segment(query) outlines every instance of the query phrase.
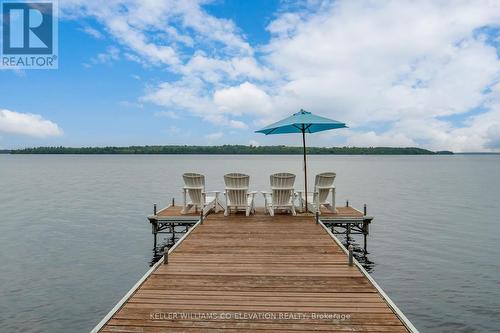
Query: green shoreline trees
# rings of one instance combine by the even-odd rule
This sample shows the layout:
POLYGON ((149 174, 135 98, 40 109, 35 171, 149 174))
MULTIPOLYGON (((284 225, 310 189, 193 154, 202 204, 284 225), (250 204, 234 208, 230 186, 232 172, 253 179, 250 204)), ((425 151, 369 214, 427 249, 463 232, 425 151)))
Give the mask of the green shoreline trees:
MULTIPOLYGON (((118 147, 83 147, 79 148, 67 147, 44 147, 28 148, 8 151, 12 154, 228 154, 264 154, 275 155, 302 154, 302 147, 296 146, 256 146, 234 145, 208 146, 174 145, 140 146, 118 147)), ((421 148, 411 147, 402 148, 396 147, 307 147, 308 154, 319 155, 423 155, 446 154, 454 154, 451 152, 446 151, 440 152, 435 152, 421 148)))

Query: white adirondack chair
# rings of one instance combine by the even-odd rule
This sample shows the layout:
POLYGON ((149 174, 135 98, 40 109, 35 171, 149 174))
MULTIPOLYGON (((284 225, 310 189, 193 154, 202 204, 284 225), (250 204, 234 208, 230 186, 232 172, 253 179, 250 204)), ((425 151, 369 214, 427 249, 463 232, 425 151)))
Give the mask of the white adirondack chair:
POLYGON ((274 216, 275 209, 286 209, 291 211, 293 215, 296 215, 295 206, 295 196, 294 187, 295 175, 288 173, 277 173, 270 176, 271 192, 262 192, 264 196, 265 203, 265 207, 271 216, 274 216))
POLYGON ((184 173, 183 177, 185 185, 183 189, 183 208, 181 212, 183 214, 188 213, 193 206, 198 213, 198 209, 202 209, 205 216, 210 210, 214 209, 217 214, 219 206, 218 197, 218 191, 205 191, 205 179, 204 175, 193 173, 184 173), (214 194, 209 196, 208 193, 214 194), (190 200, 188 202, 188 195, 190 200))
MULTIPOLYGON (((336 193, 333 184, 336 174, 332 172, 319 173, 321 174, 316 175, 314 188, 314 192, 312 194, 308 194, 307 200, 308 204, 307 210, 313 213, 318 212, 320 215, 321 213, 320 207, 323 206, 332 212, 336 214, 335 201, 335 197, 336 193), (331 201, 332 202, 328 201, 328 197, 331 192, 331 201)), ((302 208, 304 208, 305 202, 304 194, 301 190, 298 194, 300 204, 302 208)))
POLYGON ((246 217, 255 211, 254 206, 254 199, 256 192, 249 192, 249 182, 250 178, 248 175, 239 173, 230 173, 225 175, 224 174, 225 188, 225 201, 226 207, 224 215, 228 216, 232 208, 236 211, 241 210, 245 210, 246 217))

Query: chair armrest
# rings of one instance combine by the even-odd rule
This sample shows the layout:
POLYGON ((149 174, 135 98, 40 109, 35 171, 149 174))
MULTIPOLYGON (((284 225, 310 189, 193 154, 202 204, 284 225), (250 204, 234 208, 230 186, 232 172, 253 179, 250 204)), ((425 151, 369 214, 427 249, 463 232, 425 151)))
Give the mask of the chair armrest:
POLYGON ((251 191, 246 194, 250 195, 254 195, 258 193, 258 191, 251 191))
POLYGON ((204 187, 202 186, 183 186, 183 188, 188 189, 204 189, 204 187))
POLYGON ((217 193, 215 194, 222 192, 220 191, 205 191, 202 193, 206 194, 211 193, 217 193))
POLYGON ((268 196, 270 198, 272 196, 272 192, 266 191, 261 191, 261 193, 264 197, 265 200, 268 196))
POLYGON ((294 191, 294 188, 292 187, 287 188, 283 187, 284 188, 280 187, 271 187, 272 190, 289 190, 294 191))
POLYGON ((332 185, 333 186, 314 186, 318 189, 333 189, 336 187, 332 185))

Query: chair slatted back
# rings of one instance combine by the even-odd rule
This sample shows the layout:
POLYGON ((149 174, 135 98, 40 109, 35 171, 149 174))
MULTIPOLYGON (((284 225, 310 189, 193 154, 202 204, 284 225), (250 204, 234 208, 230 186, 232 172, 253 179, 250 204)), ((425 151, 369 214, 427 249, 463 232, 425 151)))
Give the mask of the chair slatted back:
POLYGON ((270 181, 272 193, 273 204, 278 206, 281 205, 287 205, 291 203, 293 197, 294 189, 293 190, 296 175, 289 173, 277 173, 270 176, 270 181))
POLYGON ((191 200, 193 204, 198 205, 204 205, 203 199, 203 195, 202 194, 205 190, 205 176, 197 173, 184 173, 183 176, 185 187, 191 200))
POLYGON ((230 173, 225 175, 224 176, 225 186, 226 186, 225 190, 229 200, 231 204, 236 206, 240 205, 243 206, 247 205, 247 197, 249 186, 249 182, 250 178, 248 175, 240 173, 230 173))
POLYGON ((326 201, 329 193, 330 191, 329 187, 331 187, 332 186, 336 176, 336 173, 330 172, 324 172, 326 173, 321 173, 317 175, 316 174, 315 183, 315 192, 318 192, 319 199, 319 203, 322 203, 326 201))

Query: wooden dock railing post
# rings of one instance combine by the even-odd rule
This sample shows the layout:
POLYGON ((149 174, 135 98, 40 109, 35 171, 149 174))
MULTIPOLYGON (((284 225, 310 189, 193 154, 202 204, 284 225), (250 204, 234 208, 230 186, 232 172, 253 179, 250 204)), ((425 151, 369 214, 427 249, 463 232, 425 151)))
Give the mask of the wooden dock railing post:
POLYGON ((163 264, 168 264, 168 248, 165 248, 164 251, 163 260, 163 264))
POLYGON ((175 198, 172 198, 172 205, 171 203, 172 207, 175 206, 175 198))
POLYGON ((155 202, 153 205, 153 215, 157 215, 157 205, 155 202))
POLYGON ((364 216, 368 215, 367 214, 367 206, 368 205, 364 204, 364 216))
POLYGON ((203 224, 204 217, 203 210, 202 210, 200 214, 200 224, 203 224))
POLYGON ((348 252, 348 262, 349 266, 353 266, 353 247, 354 246, 350 245, 348 247, 349 254, 348 252))
POLYGON ((349 200, 346 200, 346 207, 349 207, 349 200))
POLYGON ((317 211, 316 210, 315 217, 316 224, 319 224, 319 212, 317 211))

